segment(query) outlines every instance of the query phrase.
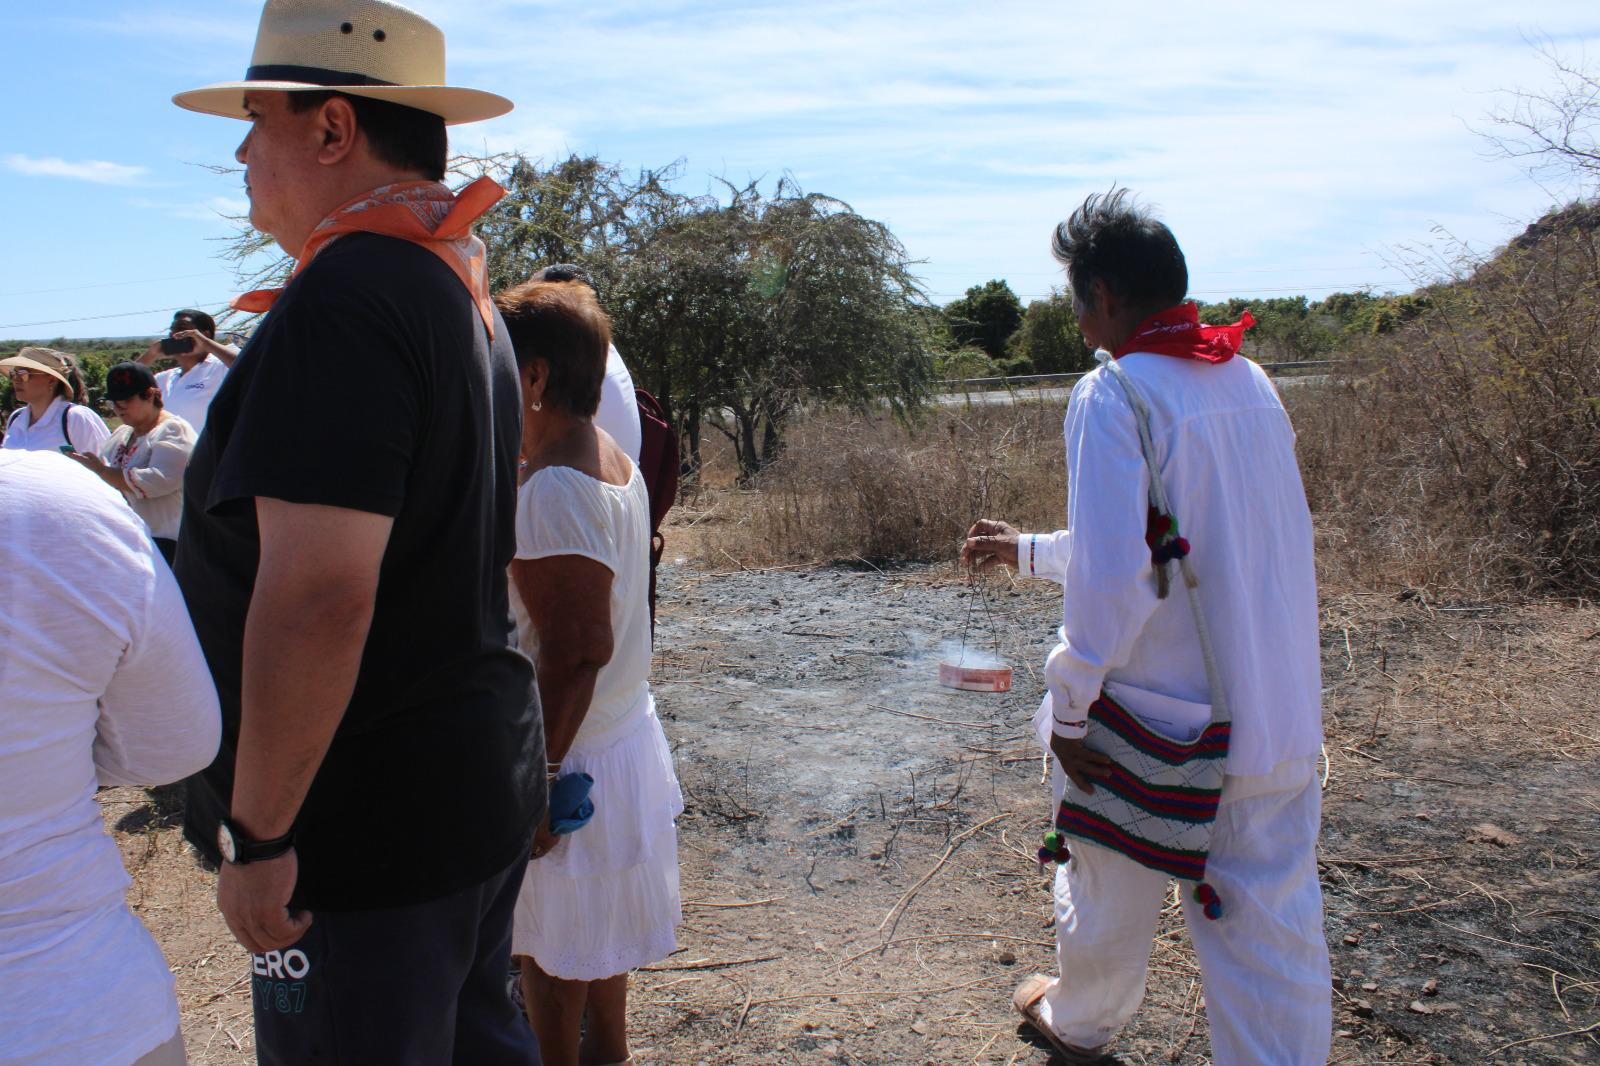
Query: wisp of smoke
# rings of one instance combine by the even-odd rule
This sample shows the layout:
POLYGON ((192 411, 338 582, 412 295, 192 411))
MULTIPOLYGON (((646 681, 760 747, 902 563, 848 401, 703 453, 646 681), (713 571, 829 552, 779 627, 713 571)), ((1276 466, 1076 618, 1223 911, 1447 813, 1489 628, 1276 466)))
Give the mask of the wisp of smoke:
POLYGON ((1001 669, 1006 665, 1004 661, 992 652, 947 640, 941 643, 941 661, 949 665, 977 669, 1001 669))

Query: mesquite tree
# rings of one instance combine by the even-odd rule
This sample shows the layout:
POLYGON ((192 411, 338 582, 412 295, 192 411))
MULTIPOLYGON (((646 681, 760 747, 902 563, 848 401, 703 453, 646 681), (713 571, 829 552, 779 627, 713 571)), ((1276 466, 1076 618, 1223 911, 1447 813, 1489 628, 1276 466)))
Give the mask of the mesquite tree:
MULTIPOLYGON (((453 159, 453 179, 492 175, 507 194, 475 228, 487 247, 491 287, 497 290, 522 281, 552 262, 573 262, 588 270, 612 322, 614 339, 638 383, 660 397, 679 429, 690 464, 698 467, 702 425, 723 433, 733 442, 743 479, 754 476, 780 453, 785 425, 802 406, 844 404, 860 408, 884 402, 899 416, 909 416, 926 397, 934 352, 944 341, 903 247, 884 224, 859 215, 837 198, 805 193, 786 177, 767 196, 755 182, 741 187, 722 183, 717 194, 692 196, 676 191, 680 167, 631 173, 592 157, 571 157, 548 166, 516 153, 453 159)), ((240 260, 262 249, 261 238, 244 226, 233 245, 240 260)), ((282 277, 288 263, 257 261, 254 277, 282 277)))

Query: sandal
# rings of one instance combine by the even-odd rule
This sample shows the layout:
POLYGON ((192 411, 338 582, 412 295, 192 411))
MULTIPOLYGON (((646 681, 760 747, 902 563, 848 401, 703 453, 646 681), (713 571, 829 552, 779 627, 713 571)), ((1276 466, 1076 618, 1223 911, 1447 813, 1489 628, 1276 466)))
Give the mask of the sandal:
POLYGON ((1038 1006, 1054 980, 1050 976, 1035 974, 1022 981, 1013 995, 1013 1005, 1031 1027, 1044 1037, 1069 1066, 1090 1066, 1114 1061, 1107 1057, 1103 1048, 1082 1048, 1066 1043, 1039 1017, 1038 1006))

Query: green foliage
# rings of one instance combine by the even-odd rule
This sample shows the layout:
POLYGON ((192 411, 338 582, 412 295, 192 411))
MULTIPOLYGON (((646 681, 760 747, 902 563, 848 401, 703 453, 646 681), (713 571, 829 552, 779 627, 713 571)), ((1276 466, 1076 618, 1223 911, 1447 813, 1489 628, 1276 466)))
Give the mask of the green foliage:
POLYGON ((1450 266, 1452 280, 1408 296, 1334 302, 1334 312, 1357 308, 1351 320, 1370 335, 1355 343, 1352 365, 1362 372, 1347 389, 1329 393, 1299 436, 1314 508, 1323 516, 1340 515, 1353 536, 1375 545, 1398 544, 1392 551, 1414 573, 1424 560, 1429 568, 1408 580, 1468 587, 1541 586, 1591 596, 1600 588, 1600 353, 1600 227, 1549 223, 1549 216, 1531 229, 1538 239, 1519 241, 1487 260, 1447 244, 1436 255, 1450 266))
MULTIPOLYGON (((905 250, 886 226, 825 195, 805 193, 786 177, 767 195, 754 182, 742 188, 724 183, 720 195, 689 196, 676 191, 679 166, 630 173, 594 157, 572 156, 547 166, 518 153, 454 158, 449 169, 455 180, 491 175, 507 193, 475 226, 486 247, 491 290, 503 290, 556 263, 575 263, 587 270, 612 321, 613 337, 639 384, 661 398, 684 440, 689 459, 698 468, 702 425, 711 424, 734 440, 743 477, 751 477, 781 452, 785 425, 801 406, 840 403, 860 410, 884 400, 898 417, 908 417, 925 397, 935 355, 950 345, 939 315, 926 303, 905 250)), ((263 249, 262 240, 245 227, 234 241, 232 253, 241 260, 263 249)), ((290 264, 282 258, 255 272, 258 279, 282 278, 290 264)))
POLYGON ((1260 300, 1234 298, 1224 302, 1199 305, 1201 321, 1214 324, 1235 322, 1247 308, 1256 320, 1256 327, 1245 334, 1244 354, 1263 362, 1310 360, 1324 357, 1338 346, 1343 332, 1336 321, 1313 306, 1304 295, 1260 300))
POLYGON ((885 225, 863 217, 834 197, 806 193, 786 177, 767 195, 754 183, 742 187, 724 184, 721 196, 686 196, 671 189, 675 169, 629 174, 593 158, 572 157, 546 169, 520 155, 488 161, 507 194, 477 228, 488 246, 491 284, 498 289, 522 281, 552 262, 576 262, 589 271, 612 320, 614 336, 642 385, 661 397, 684 434, 692 462, 698 463, 701 425, 709 424, 733 440, 743 478, 751 477, 780 454, 786 424, 803 405, 840 403, 860 409, 884 399, 902 417, 922 402, 932 373, 931 355, 945 344, 900 244, 885 225))
POLYGON ((1376 335, 1390 332, 1431 308, 1431 297, 1424 292, 1401 295, 1390 294, 1379 296, 1369 292, 1332 294, 1316 305, 1316 309, 1333 318, 1348 336, 1376 335))
POLYGON ((1094 365, 1093 354, 1084 343, 1068 297, 1060 291, 1053 291, 1047 299, 1031 301, 1023 315, 1020 327, 1012 335, 1007 346, 1010 361, 1020 367, 1024 361, 1032 369, 1011 371, 1019 374, 1071 373, 1091 370, 1094 365))
POLYGON ((936 363, 936 374, 939 379, 945 381, 959 381, 968 379, 999 376, 1003 373, 1000 364, 981 348, 970 345, 941 353, 936 363))
POLYGON ((1004 280, 993 280, 967 289, 965 296, 946 305, 944 313, 951 334, 957 345, 976 345, 997 360, 1005 356, 1007 342, 1023 322, 1023 310, 1019 299, 1004 280))

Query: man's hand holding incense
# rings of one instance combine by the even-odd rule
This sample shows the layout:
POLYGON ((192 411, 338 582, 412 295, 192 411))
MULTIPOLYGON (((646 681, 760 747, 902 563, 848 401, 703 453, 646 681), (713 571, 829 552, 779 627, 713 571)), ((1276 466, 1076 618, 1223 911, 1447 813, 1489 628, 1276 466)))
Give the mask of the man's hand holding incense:
POLYGON ((999 520, 981 519, 972 526, 963 545, 960 558, 963 565, 981 570, 988 570, 998 563, 1003 563, 1014 568, 1018 566, 1018 547, 1019 531, 1005 522, 999 520))
POLYGON ((1051 752, 1063 771, 1075 786, 1089 794, 1094 793, 1094 786, 1091 779, 1103 779, 1110 776, 1111 760, 1104 754, 1087 747, 1081 738, 1073 739, 1052 735, 1050 744, 1051 752))

